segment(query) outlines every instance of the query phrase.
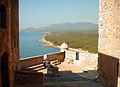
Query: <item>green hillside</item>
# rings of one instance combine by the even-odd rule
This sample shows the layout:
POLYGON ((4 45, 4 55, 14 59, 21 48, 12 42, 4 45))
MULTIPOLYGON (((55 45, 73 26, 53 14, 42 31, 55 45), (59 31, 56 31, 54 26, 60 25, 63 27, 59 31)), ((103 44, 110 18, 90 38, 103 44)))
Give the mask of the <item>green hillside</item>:
POLYGON ((96 30, 69 30, 71 31, 66 30, 62 31, 64 30, 59 31, 58 30, 54 31, 50 31, 50 33, 45 39, 52 42, 56 45, 60 45, 64 42, 66 42, 70 48, 80 48, 84 50, 86 50, 92 53, 97 53, 98 45, 98 31, 96 30))

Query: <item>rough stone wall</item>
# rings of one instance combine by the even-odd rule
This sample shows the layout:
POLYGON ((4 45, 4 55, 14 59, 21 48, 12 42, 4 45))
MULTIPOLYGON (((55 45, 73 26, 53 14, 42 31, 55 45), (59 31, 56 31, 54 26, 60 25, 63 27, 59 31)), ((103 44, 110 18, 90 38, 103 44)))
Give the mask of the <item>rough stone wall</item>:
POLYGON ((65 52, 57 52, 59 53, 55 53, 49 54, 47 56, 47 60, 49 61, 60 60, 58 61, 63 62, 65 58, 65 52))
POLYGON ((30 66, 31 66, 43 63, 44 59, 43 56, 34 56, 32 57, 24 58, 19 60, 19 67, 20 69, 24 69, 30 66))
POLYGON ((117 79, 119 78, 118 75, 120 73, 118 73, 120 54, 120 0, 100 0, 100 4, 99 17, 99 45, 98 49, 99 53, 99 62, 98 66, 99 68, 98 70, 100 74, 100 78, 103 84, 107 86, 107 87, 120 87, 120 85, 118 86, 117 85, 120 81, 117 79))
POLYGON ((75 60, 76 60, 76 51, 68 50, 64 51, 67 52, 65 54, 65 58, 69 58, 75 60))
POLYGON ((18 66, 19 64, 18 63, 19 57, 20 59, 19 54, 19 0, 10 0, 12 1, 11 6, 12 6, 11 9, 11 39, 12 43, 11 41, 12 50, 11 48, 13 54, 12 54, 14 61, 13 59, 14 63, 14 67, 16 71, 17 70, 19 69, 18 66))
POLYGON ((69 49, 70 50, 66 50, 65 53, 65 60, 69 62, 71 60, 73 60, 73 63, 78 64, 84 67, 86 67, 87 70, 87 68, 92 69, 97 69, 98 61, 98 54, 90 53, 86 51, 81 50, 69 49), (79 56, 79 60, 76 60, 76 56, 77 58, 76 53, 76 52, 79 53, 78 58, 79 56))
MULTIPOLYGON (((43 64, 44 58, 44 56, 32 56, 34 57, 30 57, 19 59, 19 65, 20 71, 22 69, 26 69, 27 67, 36 65, 41 64, 43 64)), ((59 60, 61 62, 63 62, 65 57, 65 52, 60 52, 56 53, 46 54, 47 55, 47 59, 48 61, 52 61, 59 60)))
POLYGON ((19 30, 18 22, 19 18, 18 17, 18 0, 0 0, 0 4, 4 4, 6 8, 6 28, 2 29, 4 28, 0 28, 0 82, 0 87, 2 87, 2 79, 3 81, 2 77, 4 76, 1 76, 2 75, 1 70, 1 59, 3 54, 6 53, 8 56, 8 75, 9 83, 9 87, 14 87, 14 79, 16 64, 15 62, 19 55, 17 54, 19 54, 18 51, 18 45, 19 41, 17 40, 19 40, 18 35, 18 28, 19 30))
POLYGON ((81 53, 79 53, 79 58, 80 60, 79 61, 81 65, 85 67, 86 70, 93 70, 99 68, 97 67, 98 63, 98 54, 91 53, 85 52, 81 53))

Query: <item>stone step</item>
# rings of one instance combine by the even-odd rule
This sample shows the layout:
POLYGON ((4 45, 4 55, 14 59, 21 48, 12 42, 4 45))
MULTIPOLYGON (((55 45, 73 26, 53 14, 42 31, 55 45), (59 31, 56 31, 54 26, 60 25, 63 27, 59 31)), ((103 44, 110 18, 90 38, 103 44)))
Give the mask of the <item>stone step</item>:
POLYGON ((40 64, 28 67, 29 68, 35 68, 43 66, 43 63, 40 64))
POLYGON ((27 86, 21 85, 23 86, 15 86, 18 87, 104 87, 101 83, 92 81, 82 81, 78 82, 60 82, 56 83, 48 82, 41 85, 32 85, 34 86, 31 85, 27 86))
POLYGON ((58 65, 62 63, 58 60, 57 60, 50 62, 54 65, 58 65))
POLYGON ((37 65, 36 65, 28 67, 27 68, 25 71, 29 71, 31 72, 34 71, 32 72, 38 71, 44 69, 45 69, 44 64, 39 64, 37 65))
MULTIPOLYGON (((42 85, 40 87, 63 87, 64 86, 64 87, 103 87, 102 84, 98 83, 98 82, 94 82, 94 81, 80 81, 80 82, 58 82, 58 83, 51 83, 51 82, 45 83, 42 85)), ((39 87, 39 86, 38 87, 39 87)))

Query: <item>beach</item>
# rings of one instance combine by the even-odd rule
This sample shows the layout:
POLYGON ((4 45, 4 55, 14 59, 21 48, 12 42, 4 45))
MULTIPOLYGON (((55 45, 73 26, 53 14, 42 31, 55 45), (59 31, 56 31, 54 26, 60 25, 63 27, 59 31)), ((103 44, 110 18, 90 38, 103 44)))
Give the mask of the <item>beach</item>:
POLYGON ((45 37, 49 36, 48 35, 49 34, 51 33, 48 32, 42 32, 44 33, 48 34, 47 35, 43 35, 42 39, 39 40, 39 41, 47 44, 43 45, 45 47, 49 47, 60 48, 60 46, 56 46, 51 42, 46 40, 45 37))

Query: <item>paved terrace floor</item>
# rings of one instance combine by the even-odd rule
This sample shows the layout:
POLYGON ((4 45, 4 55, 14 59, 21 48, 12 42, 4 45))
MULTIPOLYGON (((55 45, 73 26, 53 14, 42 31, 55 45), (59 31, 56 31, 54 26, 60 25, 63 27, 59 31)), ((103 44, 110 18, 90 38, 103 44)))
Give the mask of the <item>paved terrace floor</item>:
POLYGON ((95 80, 95 79, 97 75, 97 71, 95 70, 90 70, 86 72, 86 71, 84 72, 85 69, 84 66, 83 66, 76 64, 71 64, 73 63, 68 64, 67 62, 64 62, 56 66, 59 67, 59 77, 47 77, 46 75, 47 73, 47 69, 44 68, 42 64, 34 66, 28 68, 27 71, 32 72, 43 72, 44 74, 44 83, 43 85, 35 86, 36 85, 32 86, 17 86, 20 87, 60 87, 64 86, 69 87, 103 87, 100 83, 95 80))

